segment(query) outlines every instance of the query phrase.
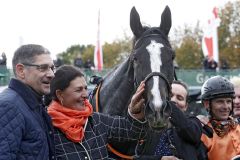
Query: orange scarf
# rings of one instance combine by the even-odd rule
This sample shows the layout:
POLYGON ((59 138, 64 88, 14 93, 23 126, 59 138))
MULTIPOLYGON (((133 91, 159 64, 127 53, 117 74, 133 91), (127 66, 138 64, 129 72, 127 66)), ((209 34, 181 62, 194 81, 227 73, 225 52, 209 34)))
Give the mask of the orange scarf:
POLYGON ((57 127, 58 128, 65 134, 68 139, 74 142, 79 142, 83 139, 84 135, 84 126, 86 122, 88 117, 93 113, 93 110, 91 105, 88 100, 85 100, 84 102, 85 106, 85 110, 82 111, 70 109, 61 105, 61 104, 56 101, 52 101, 52 102, 48 108, 48 112, 51 117, 53 122, 53 126, 57 127))

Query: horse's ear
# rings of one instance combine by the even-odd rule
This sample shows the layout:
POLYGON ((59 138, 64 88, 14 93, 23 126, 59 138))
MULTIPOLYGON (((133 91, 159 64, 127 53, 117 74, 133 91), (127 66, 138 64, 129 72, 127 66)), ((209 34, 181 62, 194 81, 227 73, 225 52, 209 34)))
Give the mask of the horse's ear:
POLYGON ((170 29, 172 25, 171 14, 170 8, 167 6, 166 6, 161 16, 161 21, 160 28, 167 36, 169 33, 170 29))
POLYGON ((135 8, 134 6, 131 10, 130 17, 130 26, 133 33, 137 38, 140 37, 143 31, 143 29, 140 19, 140 17, 136 9, 135 8))

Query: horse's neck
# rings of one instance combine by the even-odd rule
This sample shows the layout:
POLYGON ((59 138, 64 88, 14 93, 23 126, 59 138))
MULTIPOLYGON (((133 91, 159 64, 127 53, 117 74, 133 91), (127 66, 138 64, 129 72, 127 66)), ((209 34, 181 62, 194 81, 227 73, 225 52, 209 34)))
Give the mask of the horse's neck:
POLYGON ((102 112, 114 115, 126 115, 128 104, 132 96, 134 89, 133 76, 133 72, 129 65, 129 60, 127 60, 123 63, 117 68, 111 72, 105 77, 101 88, 100 95, 100 103, 101 105, 100 112, 102 112))

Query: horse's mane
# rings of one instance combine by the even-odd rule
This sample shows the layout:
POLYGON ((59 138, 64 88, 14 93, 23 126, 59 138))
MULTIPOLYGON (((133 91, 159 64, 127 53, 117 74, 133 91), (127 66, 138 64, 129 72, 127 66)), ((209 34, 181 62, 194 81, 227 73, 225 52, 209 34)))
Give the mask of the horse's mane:
POLYGON ((118 72, 118 70, 121 66, 125 65, 123 64, 127 62, 125 61, 128 61, 130 55, 129 54, 128 58, 124 59, 118 64, 107 73, 103 78, 103 79, 107 79, 105 78, 109 76, 109 75, 113 75, 115 73, 113 72, 118 72))

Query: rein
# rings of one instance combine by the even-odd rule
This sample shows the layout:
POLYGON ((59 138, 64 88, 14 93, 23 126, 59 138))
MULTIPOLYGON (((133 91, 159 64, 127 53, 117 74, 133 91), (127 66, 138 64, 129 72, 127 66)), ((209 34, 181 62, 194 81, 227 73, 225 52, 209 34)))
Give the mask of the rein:
MULTIPOLYGON (((110 151, 119 157, 130 160, 133 160, 133 156, 131 156, 123 154, 116 150, 108 143, 107 146, 110 151)), ((97 86, 96 95, 95 102, 96 104, 95 109, 96 107, 96 112, 99 112, 99 93, 102 83, 102 82, 97 86)))
POLYGON ((95 101, 96 105, 96 112, 99 112, 99 93, 102 83, 101 83, 97 86, 96 97, 96 103, 95 101))

